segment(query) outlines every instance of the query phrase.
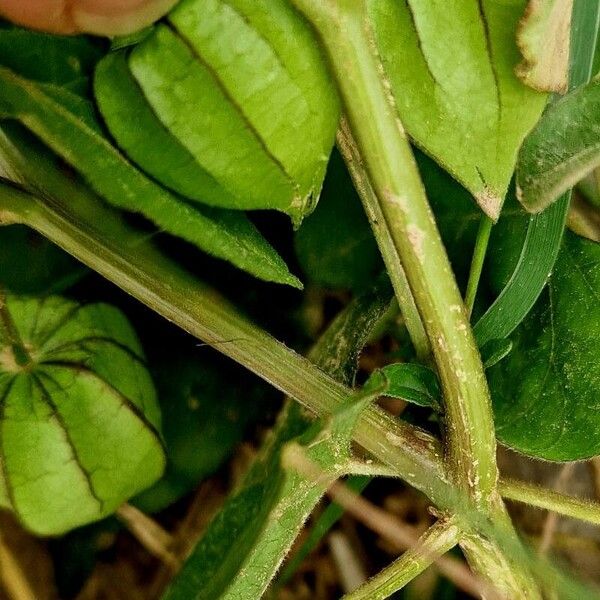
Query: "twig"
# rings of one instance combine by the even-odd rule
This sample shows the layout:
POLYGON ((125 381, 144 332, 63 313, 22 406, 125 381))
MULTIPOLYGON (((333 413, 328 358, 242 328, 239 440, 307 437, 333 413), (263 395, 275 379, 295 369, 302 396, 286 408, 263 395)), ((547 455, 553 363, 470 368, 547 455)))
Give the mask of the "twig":
POLYGON ((171 549, 173 545, 173 537, 167 532, 155 521, 133 506, 128 504, 123 504, 117 511, 117 516, 130 532, 141 544, 145 549, 172 569, 176 570, 182 565, 171 549))
MULTIPOLYGON (((331 499, 341 506, 358 521, 384 538, 401 548, 407 550, 412 548, 419 543, 419 533, 415 528, 403 523, 385 511, 376 506, 351 490, 343 483, 336 481, 330 487, 327 493, 331 499)), ((429 563, 436 562, 441 571, 459 587, 477 597, 485 593, 489 599, 492 592, 489 585, 474 575, 463 561, 448 557, 441 557, 429 556, 429 563)), ((454 524, 456 535, 455 544, 458 540, 459 530, 454 524)))
MULTIPOLYGON (((541 555, 547 553, 551 546, 553 538, 560 516, 557 512, 550 511, 547 516, 543 525, 541 538, 538 550, 541 555)), ((557 491, 561 491, 572 475, 575 468, 575 463, 569 463, 563 466, 555 481, 554 488, 557 491)))
POLYGON ((468 315, 471 316, 473 309, 485 260, 486 255, 492 229, 494 223, 491 218, 483 213, 478 230, 475 247, 473 254, 465 298, 465 305, 468 315))
POLYGON ((0 532, 0 579, 8 595, 11 600, 36 600, 36 595, 22 569, 19 563, 5 542, 1 530, 0 532))
POLYGON ((353 548, 347 536, 343 532, 335 531, 329 535, 329 545, 332 557, 338 571, 342 587, 345 592, 352 592, 361 586, 366 581, 367 576, 363 565, 353 548))

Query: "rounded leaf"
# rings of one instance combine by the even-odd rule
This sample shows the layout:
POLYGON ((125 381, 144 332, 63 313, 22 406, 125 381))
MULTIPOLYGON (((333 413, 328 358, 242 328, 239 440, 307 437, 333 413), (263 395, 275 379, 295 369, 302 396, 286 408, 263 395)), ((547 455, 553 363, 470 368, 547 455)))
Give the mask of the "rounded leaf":
POLYGON ((0 506, 12 509, 25 526, 38 534, 55 535, 109 515, 124 501, 153 483, 163 472, 165 459, 160 432, 160 414, 153 385, 145 366, 140 344, 125 317, 116 309, 105 304, 80 305, 58 297, 31 299, 10 297, 3 316, 5 326, 0 334, 0 506), (15 350, 15 338, 19 340, 24 352, 15 350))

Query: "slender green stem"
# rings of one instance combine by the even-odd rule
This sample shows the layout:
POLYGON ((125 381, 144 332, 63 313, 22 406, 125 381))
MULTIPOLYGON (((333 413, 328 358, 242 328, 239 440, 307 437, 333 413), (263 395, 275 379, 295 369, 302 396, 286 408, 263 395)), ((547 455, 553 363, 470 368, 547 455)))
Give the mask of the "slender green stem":
POLYGON ((437 561, 438 568, 461 589, 469 592, 475 597, 479 597, 483 587, 461 562, 455 559, 439 559, 457 544, 460 537, 460 530, 454 519, 440 520, 427 530, 415 546, 405 551, 400 558, 384 569, 355 591, 344 596, 344 600, 385 600, 403 588, 416 577, 437 561))
POLYGON ((418 358, 424 360, 430 356, 431 350, 430 344, 419 313, 410 289, 406 275, 396 248, 387 227, 374 191, 362 163, 358 149, 351 133, 346 119, 342 118, 337 138, 338 147, 346 162, 356 188, 359 193, 384 260, 388 274, 392 283, 404 320, 418 358))
POLYGON ((600 526, 600 503, 569 496, 528 483, 509 479, 499 481, 499 488, 503 497, 545 510, 553 511, 562 515, 577 519, 600 526))
POLYGON ((19 367, 23 367, 27 365, 31 362, 31 358, 27 349, 21 338, 17 328, 8 309, 6 293, 3 287, 0 285, 0 334, 6 341, 11 348, 15 362, 19 367))
POLYGON ((486 255, 492 229, 494 223, 492 219, 486 215, 482 215, 479 226, 473 255, 470 270, 465 299, 465 304, 469 317, 471 316, 475 301, 486 255))

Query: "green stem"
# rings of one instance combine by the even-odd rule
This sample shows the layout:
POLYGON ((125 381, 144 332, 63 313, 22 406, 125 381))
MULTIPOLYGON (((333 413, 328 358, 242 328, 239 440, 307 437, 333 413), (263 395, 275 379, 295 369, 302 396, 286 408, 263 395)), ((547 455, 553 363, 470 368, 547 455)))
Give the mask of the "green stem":
POLYGON ((495 491, 497 472, 495 457, 496 444, 489 395, 481 362, 459 291, 454 279, 447 256, 429 206, 411 149, 381 76, 381 68, 368 31, 369 24, 364 0, 293 0, 295 4, 315 26, 330 55, 351 128, 381 210, 381 215, 403 267, 433 350, 444 393, 446 405, 448 448, 447 455, 450 471, 462 488, 468 492, 475 503, 481 506, 488 504, 495 491))
POLYGON ((481 276, 492 229, 494 223, 492 219, 486 215, 482 215, 479 226, 473 255, 470 270, 465 299, 465 304, 469 317, 471 316, 473 309, 481 276))
POLYGON ((15 362, 19 367, 24 367, 31 363, 31 358, 27 349, 21 338, 17 328, 13 320, 7 305, 7 298, 4 288, 0 285, 0 333, 5 339, 8 344, 11 348, 15 362))
MULTIPOLYGON (((400 590, 429 567, 440 557, 454 547, 458 542, 460 535, 460 530, 453 519, 447 521, 441 520, 436 523, 422 536, 417 545, 405 551, 399 559, 384 569, 355 591, 344 596, 343 600, 385 600, 400 590)), ((475 596, 481 589, 474 590, 475 596)))
POLYGON ((565 516, 581 520, 595 525, 600 526, 600 503, 569 496, 528 483, 509 479, 500 480, 499 487, 502 496, 508 499, 524 503, 537 508, 552 511, 565 516))
MULTIPOLYGON (((517 545, 518 541, 497 490, 496 442, 489 393, 483 367, 466 312, 428 202, 411 148, 398 116, 370 28, 366 0, 292 0, 294 4, 314 26, 329 56, 342 98, 348 120, 369 180, 377 198, 383 219, 406 274, 410 288, 432 347, 444 394, 446 418, 446 459, 452 479, 476 507, 490 514, 493 522, 511 535, 517 545)), ((486 544, 482 537, 472 537, 465 548, 470 559, 488 579, 503 589, 527 598, 539 598, 540 594, 526 567, 507 560, 496 544, 486 544)))
POLYGON ((399 304, 401 312, 418 358, 424 361, 430 356, 431 352, 430 344, 419 313, 410 289, 407 278, 395 245, 387 227, 376 196, 367 175, 357 147, 345 118, 342 118, 337 138, 339 149, 345 160, 356 188, 359 193, 383 258, 399 304))

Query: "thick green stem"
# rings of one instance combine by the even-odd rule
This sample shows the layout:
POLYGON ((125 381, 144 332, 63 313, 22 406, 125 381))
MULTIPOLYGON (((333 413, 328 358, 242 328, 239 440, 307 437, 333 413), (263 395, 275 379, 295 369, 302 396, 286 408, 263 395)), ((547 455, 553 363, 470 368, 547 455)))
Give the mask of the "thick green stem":
POLYGON ((492 219, 486 215, 482 215, 477 235, 476 242, 471 264, 465 299, 465 304, 469 317, 471 316, 473 309, 482 272, 493 225, 492 219))
MULTIPOLYGON (((328 52, 341 94, 348 120, 370 183, 378 202, 385 225, 405 271, 410 288, 432 347, 444 393, 446 420, 446 460, 452 479, 477 507, 493 516, 493 521, 517 540, 497 491, 496 442, 489 393, 483 367, 464 306, 430 208, 410 145, 399 119, 389 85, 385 77, 371 29, 365 0, 293 0, 294 4, 314 26, 328 52)), ((469 537, 469 544, 465 547, 470 559, 483 575, 503 589, 530 598, 539 598, 540 594, 526 569, 505 559, 494 543, 486 547, 483 537, 469 537)))
POLYGON ((405 270, 410 287, 432 346, 446 400, 448 455, 450 469, 457 482, 468 491, 476 504, 485 505, 494 493, 497 477, 495 457, 496 444, 489 395, 479 354, 471 332, 460 293, 455 282, 445 250, 431 212, 411 149, 384 81, 373 41, 368 35, 369 25, 365 2, 354 0, 293 0, 295 4, 315 26, 329 53, 346 109, 346 113, 372 186, 378 200, 384 222, 405 270))
MULTIPOLYGON (((436 523, 424 534, 416 545, 403 553, 401 557, 388 567, 384 569, 355 591, 344 596, 342 600, 385 600, 400 590, 458 543, 461 531, 454 520, 445 521, 441 520, 436 523)), ((481 591, 480 587, 471 590, 472 583, 471 579, 466 580, 463 572, 457 576, 462 578, 459 582, 462 588, 466 587, 476 595, 481 591)), ((456 565, 452 561, 448 566, 448 561, 440 565, 442 570, 451 571, 450 575, 456 580, 456 565)))

